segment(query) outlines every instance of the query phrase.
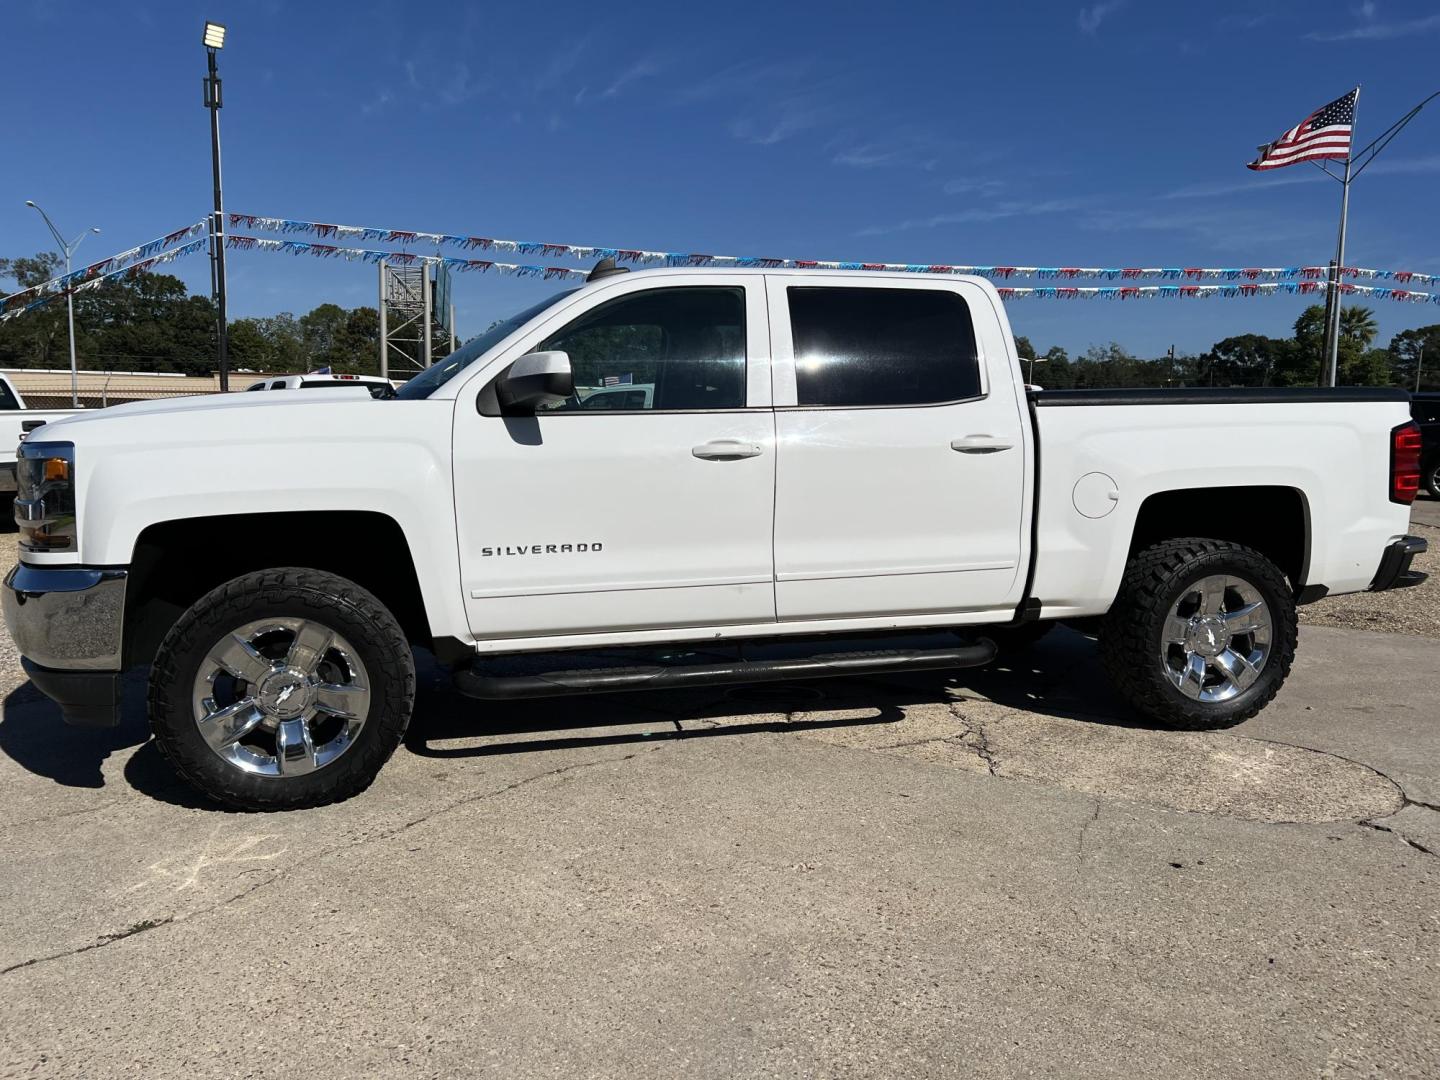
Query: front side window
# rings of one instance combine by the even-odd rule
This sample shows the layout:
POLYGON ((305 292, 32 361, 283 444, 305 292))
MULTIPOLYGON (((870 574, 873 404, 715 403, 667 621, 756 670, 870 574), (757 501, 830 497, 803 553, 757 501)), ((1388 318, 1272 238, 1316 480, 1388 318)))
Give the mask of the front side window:
POLYGON ((746 366, 744 290, 740 287, 669 287, 630 294, 594 308, 539 345, 538 350, 563 350, 570 358, 576 394, 550 411, 647 410, 712 410, 745 408, 746 366))
POLYGON ((949 290, 857 287, 787 287, 793 341, 798 406, 895 406, 933 404, 978 397, 981 389, 975 333, 966 302, 949 290))

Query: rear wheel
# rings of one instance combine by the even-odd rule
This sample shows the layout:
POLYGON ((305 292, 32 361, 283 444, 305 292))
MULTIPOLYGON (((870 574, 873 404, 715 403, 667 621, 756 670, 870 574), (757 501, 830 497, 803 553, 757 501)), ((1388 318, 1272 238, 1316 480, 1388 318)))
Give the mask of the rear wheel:
POLYGON ((1299 632, 1292 592, 1282 572, 1260 553, 1237 544, 1191 538, 1165 542, 1138 553, 1127 567, 1117 599, 1102 623, 1099 637, 1102 662, 1119 693, 1140 713, 1164 727, 1197 730, 1232 726, 1256 714, 1274 697, 1290 671, 1299 632))
POLYGON ((366 788, 402 738, 413 706, 415 676, 409 644, 392 615, 368 591, 341 577, 313 570, 279 569, 245 575, 219 587, 194 604, 167 634, 151 671, 150 722, 159 748, 186 780, 217 801, 245 809, 285 809, 315 806, 344 799, 366 788))
POLYGON ((1429 470, 1426 474, 1426 486, 1432 498, 1440 499, 1440 459, 1437 459, 1431 466, 1429 470))

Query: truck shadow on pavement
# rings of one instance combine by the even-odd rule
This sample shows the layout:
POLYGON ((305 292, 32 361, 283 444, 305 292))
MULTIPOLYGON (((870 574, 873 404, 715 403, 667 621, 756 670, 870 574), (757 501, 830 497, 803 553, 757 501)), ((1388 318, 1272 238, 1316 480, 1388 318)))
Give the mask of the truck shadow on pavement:
POLYGON ((473 757, 670 740, 894 724, 904 719, 907 706, 945 704, 978 697, 1002 705, 1058 718, 1129 728, 1150 728, 1111 693, 1101 674, 1093 640, 1072 631, 1057 630, 1033 647, 979 669, 840 678, 683 691, 638 692, 514 702, 479 702, 449 691, 443 671, 432 682, 423 681, 405 747, 425 757, 473 757))
MULTIPOLYGON (((513 702, 484 702, 465 698, 450 689, 448 675, 424 652, 416 654, 420 683, 414 716, 404 744, 409 753, 428 758, 466 758, 661 741, 898 724, 909 706, 979 699, 1044 715, 1116 727, 1148 727, 1113 697, 1100 675, 1094 642, 1073 632, 1060 629, 1029 650, 1000 658, 987 668, 678 691, 644 692, 513 702)), ((0 725, 0 751, 27 771, 66 787, 99 788, 105 786, 104 764, 112 756, 138 746, 125 763, 123 776, 134 789, 161 801, 190 808, 219 809, 177 778, 150 739, 145 714, 145 672, 137 669, 126 674, 121 724, 111 729, 83 729, 64 724, 57 707, 26 682, 5 697, 0 725)))

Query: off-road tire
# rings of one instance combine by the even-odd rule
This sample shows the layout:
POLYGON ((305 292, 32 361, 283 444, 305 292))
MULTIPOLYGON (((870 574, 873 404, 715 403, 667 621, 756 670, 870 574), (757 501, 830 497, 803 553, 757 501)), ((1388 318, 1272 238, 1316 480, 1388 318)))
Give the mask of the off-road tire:
POLYGON ((158 748, 182 778, 216 802, 244 810, 283 810, 315 807, 343 800, 366 789, 402 739, 412 714, 416 685, 413 656, 407 638, 392 614, 369 591, 342 577, 314 569, 276 568, 243 575, 215 588, 187 610, 165 636, 151 669, 148 700, 150 725, 158 748), (369 676, 371 694, 368 714, 353 744, 331 763, 306 775, 269 777, 245 773, 213 752, 198 730, 191 699, 192 682, 207 654, 221 637, 249 621, 271 617, 301 617, 321 622, 345 636, 359 654, 369 676))
POLYGON ((1115 602, 1101 623, 1098 642, 1102 664, 1117 693, 1136 711, 1159 726, 1179 730, 1210 730, 1231 727, 1255 715, 1273 699, 1291 670, 1298 636, 1298 624, 1292 587, 1278 567, 1257 551, 1237 544, 1201 538, 1181 538, 1160 543, 1136 553, 1127 566, 1115 602), (1225 702, 1203 702, 1186 697, 1164 674, 1161 645, 1165 620, 1184 589, 1204 577, 1221 573, 1245 580, 1260 592, 1272 616, 1271 652, 1258 679, 1239 695, 1225 702))

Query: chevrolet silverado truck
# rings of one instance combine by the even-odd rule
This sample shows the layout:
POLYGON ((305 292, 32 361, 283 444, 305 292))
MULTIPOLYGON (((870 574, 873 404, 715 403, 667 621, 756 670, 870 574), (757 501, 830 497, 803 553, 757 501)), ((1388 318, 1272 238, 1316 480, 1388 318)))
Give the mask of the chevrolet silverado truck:
POLYGON ((629 273, 601 264, 586 282, 499 323, 405 385, 391 401, 337 391, 219 396, 130 404, 48 425, 22 445, 16 510, 22 556, 3 589, 4 615, 31 679, 76 724, 116 724, 124 670, 148 665, 148 717, 156 742, 178 773, 212 798, 240 808, 299 808, 343 799, 367 787, 403 736, 416 698, 415 647, 450 667, 459 693, 492 700, 982 665, 1031 624, 1080 619, 1097 631, 1100 662, 1127 703, 1160 727, 1217 728, 1251 717, 1275 696, 1290 669, 1297 641, 1296 605, 1325 595, 1404 585, 1422 541, 1405 534, 1419 479, 1419 438, 1403 392, 1371 389, 1026 392, 1006 313, 984 279, 836 271, 668 269, 629 273), (618 384, 647 387, 625 408, 588 408, 576 389, 618 384))

